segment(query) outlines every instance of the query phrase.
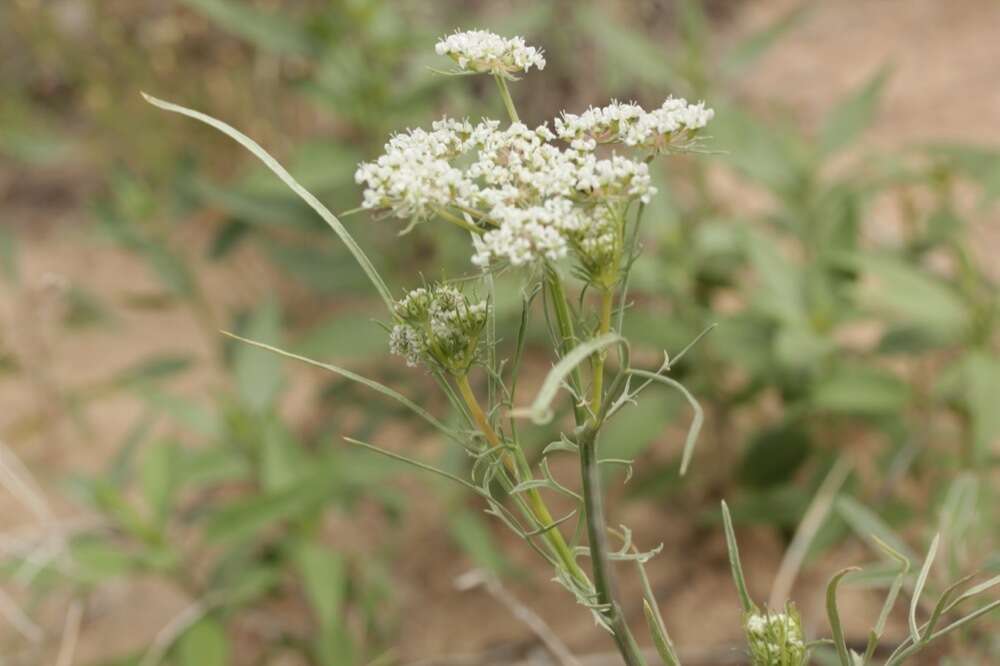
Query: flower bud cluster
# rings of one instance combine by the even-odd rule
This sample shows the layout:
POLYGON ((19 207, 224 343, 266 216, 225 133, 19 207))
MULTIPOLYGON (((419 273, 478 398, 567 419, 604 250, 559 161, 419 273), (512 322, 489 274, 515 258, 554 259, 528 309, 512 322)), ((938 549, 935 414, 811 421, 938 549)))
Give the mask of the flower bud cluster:
POLYGON ((446 55, 452 58, 462 70, 503 76, 507 78, 513 78, 515 73, 526 72, 533 66, 540 70, 544 69, 546 63, 541 50, 527 45, 522 37, 504 38, 488 31, 476 30, 455 33, 439 40, 435 48, 438 55, 446 55))
POLYGON ((689 140, 713 118, 714 110, 705 107, 704 103, 692 104, 683 99, 670 97, 657 109, 648 112, 637 104, 614 101, 610 104, 600 108, 592 107, 580 115, 565 113, 555 120, 556 134, 579 150, 594 150, 599 143, 620 143, 630 147, 648 150, 655 153, 664 152, 689 140))
POLYGON ((408 365, 415 366, 421 363, 447 370, 455 374, 465 374, 476 359, 479 339, 486 322, 488 304, 484 301, 473 302, 458 290, 450 286, 438 285, 431 287, 414 289, 395 305, 395 313, 400 322, 391 329, 389 344, 391 352, 404 357, 408 365))
POLYGON ((744 616, 744 626, 750 652, 751 666, 802 666, 806 664, 807 653, 800 617, 793 604, 789 604, 783 612, 777 613, 753 611, 744 616))

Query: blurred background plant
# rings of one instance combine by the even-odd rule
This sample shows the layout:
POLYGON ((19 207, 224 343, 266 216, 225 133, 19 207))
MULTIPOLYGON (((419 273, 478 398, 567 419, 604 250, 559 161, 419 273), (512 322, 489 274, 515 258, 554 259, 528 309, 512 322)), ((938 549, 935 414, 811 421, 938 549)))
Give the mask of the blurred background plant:
MULTIPOLYGON (((222 341, 222 327, 389 378, 411 396, 426 395, 427 379, 389 362, 363 279, 334 235, 284 188, 213 132, 160 117, 142 103, 137 90, 147 89, 226 119, 278 154, 302 183, 338 212, 356 207, 355 164, 378 153, 385 135, 459 109, 501 115, 487 83, 446 87, 429 44, 456 27, 483 26, 502 34, 522 34, 546 49, 547 75, 518 84, 518 106, 529 123, 616 97, 658 104, 667 93, 707 99, 717 112, 706 154, 671 161, 643 230, 648 260, 635 266, 628 333, 651 358, 678 349, 712 324, 719 324, 676 368, 707 410, 701 455, 710 460, 682 483, 676 475, 682 402, 648 401, 611 427, 607 456, 637 459, 626 512, 650 511, 664 541, 717 553, 701 565, 727 576, 714 499, 726 495, 737 526, 759 525, 758 568, 770 573, 839 458, 853 467, 808 543, 804 564, 843 560, 874 532, 913 560, 941 529, 948 580, 977 567, 996 575, 1000 367, 996 246, 982 241, 1000 190, 1000 150, 985 142, 956 142, 951 131, 893 143, 870 131, 898 67, 886 60, 834 87, 842 97, 805 121, 788 99, 746 93, 774 64, 768 56, 798 32, 836 20, 830 9, 790 3, 759 18, 755 2, 413 3, 366 0, 117 2, 16 0, 0 6, 0 262, 3 299, 0 323, 0 428, 8 491, 37 477, 28 503, 56 507, 4 535, 5 574, 3 655, 29 663, 65 650, 77 623, 82 664, 128 657, 135 663, 352 663, 424 657, 434 644, 412 639, 415 602, 431 592, 402 586, 401 567, 437 580, 475 564, 519 581, 525 573, 494 545, 501 536, 459 495, 435 484, 434 506, 415 505, 392 465, 343 448, 331 436, 390 428, 450 468, 466 463, 389 405, 298 368, 222 341), (102 645, 98 627, 125 588, 158 579, 159 614, 132 635, 102 645), (449 542, 418 555, 429 519, 447 506, 449 542)), ((417 227, 408 243, 395 242, 396 227, 357 214, 346 221, 384 273, 468 271, 464 238, 417 227)), ((987 630, 954 637, 946 652, 996 659, 1000 648, 987 630)), ((518 317, 520 295, 499 293, 498 315, 518 317)), ((895 571, 884 568, 854 583, 889 587, 895 571)), ((993 10, 970 2, 969 21, 987 24, 993 10)), ((461 643, 467 650, 487 650, 490 635, 461 643)), ((679 635, 681 646, 709 642, 710 636, 679 635)))

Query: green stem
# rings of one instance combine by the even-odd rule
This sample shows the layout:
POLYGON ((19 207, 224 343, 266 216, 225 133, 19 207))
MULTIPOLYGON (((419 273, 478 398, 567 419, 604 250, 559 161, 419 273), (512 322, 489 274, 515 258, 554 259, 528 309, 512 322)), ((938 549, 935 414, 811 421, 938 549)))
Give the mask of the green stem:
POLYGON ((602 614, 613 632, 616 644, 627 666, 645 666, 645 662, 618 603, 607 547, 606 529, 597 452, 597 429, 589 425, 579 439, 583 494, 590 553, 592 562, 593 577, 598 603, 608 607, 602 614))
POLYGON ((499 89, 500 94, 512 123, 520 123, 520 120, 511 96, 505 79, 499 75, 495 75, 494 77, 499 89))
MULTIPOLYGON (((603 397, 603 384, 605 357, 605 351, 599 351, 592 356, 592 368, 593 372, 590 405, 591 417, 595 424, 599 418, 603 397)), ((611 289, 605 289, 602 293, 600 315, 597 336, 601 336, 609 332, 613 305, 613 293, 611 289)))
MULTIPOLYGON (((494 430, 479 403, 469 383, 467 375, 456 377, 456 383, 475 423, 491 446, 496 448, 503 446, 500 436, 494 430)), ((543 537, 568 573, 586 587, 590 587, 590 581, 577 562, 557 525, 544 532, 543 537)), ((514 446, 514 455, 505 452, 502 457, 503 464, 516 482, 531 478, 530 470, 521 448, 514 446)), ((531 488, 525 492, 531 512, 540 526, 551 526, 555 521, 537 488, 531 488)))
MULTIPOLYGON (((559 354, 563 356, 573 349, 576 343, 571 314, 564 286, 558 273, 554 267, 546 265, 545 270, 545 283, 552 301, 560 337, 559 354)), ((582 379, 578 368, 574 368, 571 373, 570 378, 571 385, 576 395, 581 395, 582 379)), ((577 426, 582 426, 586 421, 586 412, 574 397, 573 402, 574 415, 577 426)))

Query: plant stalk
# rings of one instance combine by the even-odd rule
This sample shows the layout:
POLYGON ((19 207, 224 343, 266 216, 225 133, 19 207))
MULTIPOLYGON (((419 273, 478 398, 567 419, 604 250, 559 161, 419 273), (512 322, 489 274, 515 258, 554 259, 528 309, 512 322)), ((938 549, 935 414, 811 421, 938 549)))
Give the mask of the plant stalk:
MULTIPOLYGON (((561 278, 555 268, 551 266, 545 266, 545 283, 552 301, 560 337, 559 353, 562 357, 569 352, 575 345, 575 335, 567 297, 561 278)), ((586 421, 586 413, 584 407, 574 398, 573 403, 574 416, 577 427, 582 426, 586 421)), ((572 387, 577 395, 581 395, 582 380, 578 368, 573 368, 570 377, 572 387)))
MULTIPOLYGON (((461 375, 455 379, 461 395, 470 411, 474 421, 490 445, 495 448, 503 447, 503 442, 490 424, 473 391, 466 375, 461 375)), ((557 526, 553 526, 541 534, 567 571, 580 583, 589 588, 591 583, 576 561, 571 549, 557 526)), ((509 452, 503 452, 502 457, 503 463, 515 481, 519 482, 531 477, 530 469, 522 451, 518 446, 513 446, 513 455, 509 452)), ((551 526, 556 522, 537 488, 530 488, 524 493, 528 500, 528 504, 535 519, 541 526, 551 526)))
POLYGON ((512 123, 521 123, 511 96, 505 79, 499 75, 494 75, 502 99, 512 123))
POLYGON ((598 603, 607 607, 602 613, 613 632, 615 642, 627 666, 645 666, 645 661, 619 605, 609 558, 606 534, 607 529, 604 513, 597 452, 597 428, 589 425, 583 432, 578 441, 581 463, 582 487, 586 516, 586 521, 594 584, 598 603))
MULTIPOLYGON (((600 413, 603 397, 603 381, 606 352, 602 350, 595 353, 592 358, 592 380, 590 406, 591 418, 595 425, 600 417, 600 413)), ((613 306, 613 290, 605 289, 601 295, 601 304, 599 324, 596 336, 598 337, 609 333, 613 306)))

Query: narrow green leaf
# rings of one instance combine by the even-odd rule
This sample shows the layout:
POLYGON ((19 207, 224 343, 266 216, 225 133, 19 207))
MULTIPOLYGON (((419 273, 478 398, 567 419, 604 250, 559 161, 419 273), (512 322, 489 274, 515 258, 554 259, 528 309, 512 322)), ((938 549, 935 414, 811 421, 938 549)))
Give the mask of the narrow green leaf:
POLYGON ((722 58, 721 67, 728 76, 733 76, 745 70, 755 62, 783 36, 792 29, 797 26, 810 8, 809 3, 802 2, 759 30, 752 33, 734 46, 722 58))
POLYGON ((836 597, 837 589, 842 578, 852 571, 859 571, 859 567, 848 567, 835 574, 827 586, 826 599, 826 605, 829 623, 833 635, 833 639, 841 666, 852 666, 852 660, 847 647, 838 609, 836 597))
POLYGON ((891 547, 893 551, 900 554, 909 561, 913 562, 916 558, 913 552, 901 538, 876 514, 853 498, 842 496, 837 499, 836 506, 838 513, 859 537, 877 549, 881 549, 880 542, 891 547))
POLYGON ((737 590, 743 613, 756 612, 757 608, 751 599, 746 585, 731 516, 726 502, 722 500, 721 504, 725 535, 732 574, 737 590))
POLYGON ((671 642, 660 623, 657 615, 647 599, 643 599, 643 609, 647 624, 653 639, 654 645, 662 661, 668 666, 680 666, 679 662, 671 646, 671 642))
POLYGON ((850 144, 864 130, 870 125, 874 117, 889 72, 889 68, 883 67, 858 90, 854 92, 836 106, 827 117, 821 131, 819 142, 823 154, 830 154, 850 144))
POLYGON ((390 312, 393 308, 393 301, 390 291, 374 266, 339 220, 313 195, 304 188, 269 154, 257 143, 231 126, 206 114, 155 98, 142 92, 145 100, 164 110, 187 116, 213 127, 236 141, 256 156, 294 192, 306 202, 337 234, 351 252, 375 287, 390 312))
POLYGON ((280 11, 263 12, 254 8, 252 4, 231 0, 181 0, 182 3, 203 14, 213 21, 223 30, 243 38, 252 44, 273 52, 307 55, 313 51, 314 45, 308 32, 290 20, 280 11))
POLYGON ((916 581, 910 604, 908 620, 912 641, 916 644, 920 642, 920 634, 916 619, 916 613, 921 595, 925 585, 938 549, 940 534, 936 534, 932 541, 916 581))
MULTIPOLYGON (((264 411, 273 406, 280 393, 283 381, 280 359, 260 349, 245 345, 238 345, 234 357, 234 373, 239 394, 244 403, 252 410, 259 412, 264 411)), ((277 303, 269 299, 254 312, 247 327, 247 335, 254 339, 260 339, 270 343, 276 343, 280 334, 281 316, 277 303)))
POLYGON ((435 428, 455 441, 464 444, 463 440, 450 429, 421 407, 401 394, 380 383, 334 365, 321 362, 283 350, 273 346, 223 331, 223 334, 250 345, 258 347, 279 355, 306 363, 329 371, 351 380, 362 384, 395 400, 409 409, 435 428))
POLYGON ((141 486, 145 500, 151 511, 156 522, 162 525, 166 519, 171 506, 173 493, 176 483, 176 446, 170 441, 158 441, 149 446, 145 453, 140 471, 141 477, 141 486))
POLYGON ((180 638, 176 646, 178 662, 182 666, 227 666, 230 662, 230 653, 229 642, 226 636, 224 628, 219 621, 208 615, 189 627, 180 638))

